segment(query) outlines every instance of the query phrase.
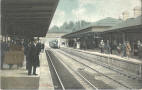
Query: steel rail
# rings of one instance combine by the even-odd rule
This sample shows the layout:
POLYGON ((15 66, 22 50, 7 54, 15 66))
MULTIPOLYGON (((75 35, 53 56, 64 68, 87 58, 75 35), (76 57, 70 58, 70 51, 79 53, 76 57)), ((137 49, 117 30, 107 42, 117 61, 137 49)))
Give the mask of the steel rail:
MULTIPOLYGON (((120 85, 129 89, 131 89, 131 88, 116 80, 104 74, 93 68, 81 62, 70 56, 60 51, 59 52, 61 53, 70 58, 71 58, 75 61, 93 70, 93 71, 97 71, 96 72, 101 74, 106 77, 119 84, 120 85)), ((81 58, 80 56, 79 58, 81 58)))
MULTIPOLYGON (((119 68, 116 68, 116 67, 111 67, 109 65, 104 63, 104 64, 102 63, 102 64, 100 64, 102 61, 98 61, 99 60, 95 61, 96 64, 100 65, 108 69, 112 70, 129 78, 132 78, 132 79, 138 79, 139 80, 139 78, 138 75, 131 75, 129 74, 130 72, 128 71, 128 73, 122 72, 122 70, 120 70, 119 68)), ((95 54, 87 53, 87 52, 79 51, 79 50, 76 50, 74 49, 74 51, 79 52, 79 53, 85 53, 89 55, 94 55, 95 54)), ((103 57, 103 56, 100 56, 100 55, 95 55, 95 56, 103 57)), ((66 52, 66 50, 61 49, 61 50, 66 52)), ((94 58, 92 57, 92 59, 98 59, 98 58, 94 58)), ((109 58, 109 57, 104 57, 104 58, 109 58)), ((92 62, 92 60, 89 60, 90 61, 92 62)), ((79 56, 80 58, 81 56, 79 56)), ((68 52, 69 53, 69 52, 68 52)), ((87 59, 88 60, 88 59, 87 59)))
POLYGON ((79 77, 80 76, 87 82, 94 88, 97 90, 99 89, 94 85, 87 79, 80 73, 79 72, 75 72, 78 73, 79 77))
POLYGON ((65 90, 65 88, 63 84, 57 71, 54 65, 50 56, 48 52, 48 49, 47 52, 46 52, 52 65, 52 67, 53 67, 57 77, 60 83, 63 90, 65 90))
MULTIPOLYGON (((98 90, 98 88, 94 85, 82 75, 78 72, 77 72, 70 67, 70 66, 66 64, 72 71, 76 73, 81 77, 88 83, 91 85, 89 86, 93 86, 92 87, 96 89, 94 90, 98 90)), ((66 63, 61 60, 60 59, 62 58, 59 57, 57 58, 61 61, 60 62, 64 63, 64 64, 66 63)), ((52 51, 51 51, 52 53, 54 52, 52 51)))

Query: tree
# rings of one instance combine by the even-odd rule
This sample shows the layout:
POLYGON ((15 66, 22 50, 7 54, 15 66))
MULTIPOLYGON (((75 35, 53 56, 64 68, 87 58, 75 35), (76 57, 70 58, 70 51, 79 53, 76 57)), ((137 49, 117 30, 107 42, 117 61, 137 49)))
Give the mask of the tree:
POLYGON ((92 23, 88 22, 87 22, 83 20, 81 21, 79 21, 75 22, 71 21, 67 23, 68 22, 64 22, 64 24, 63 25, 59 27, 58 26, 54 26, 48 31, 52 32, 56 32, 65 33, 69 33, 77 31, 82 29, 83 28, 89 27, 88 26, 92 23))

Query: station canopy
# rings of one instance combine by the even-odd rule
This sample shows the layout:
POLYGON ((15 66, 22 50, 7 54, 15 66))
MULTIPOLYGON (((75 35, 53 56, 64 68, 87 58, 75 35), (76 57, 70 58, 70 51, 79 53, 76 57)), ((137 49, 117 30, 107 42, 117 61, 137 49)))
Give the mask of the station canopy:
POLYGON ((1 22, 2 26, 1 30, 2 35, 12 36, 29 37, 44 37, 46 34, 49 28, 49 26, 53 17, 55 11, 59 0, 2 0, 1 3, 1 22))

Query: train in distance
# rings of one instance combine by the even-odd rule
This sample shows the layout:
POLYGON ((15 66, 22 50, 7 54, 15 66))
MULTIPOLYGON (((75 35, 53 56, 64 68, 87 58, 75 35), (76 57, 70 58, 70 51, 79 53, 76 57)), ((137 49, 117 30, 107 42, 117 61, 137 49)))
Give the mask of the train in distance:
POLYGON ((55 40, 53 40, 49 42, 49 46, 52 48, 56 48, 56 49, 60 48, 59 42, 56 38, 55 40))

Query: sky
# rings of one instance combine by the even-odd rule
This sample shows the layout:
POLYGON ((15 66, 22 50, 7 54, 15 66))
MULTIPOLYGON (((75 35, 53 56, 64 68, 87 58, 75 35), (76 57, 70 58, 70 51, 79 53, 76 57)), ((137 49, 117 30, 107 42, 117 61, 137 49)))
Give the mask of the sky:
POLYGON ((129 16, 132 17, 133 17, 133 8, 137 6, 140 6, 141 8, 141 0, 59 0, 59 2, 53 18, 51 23, 50 28, 54 26, 55 25, 57 26, 61 26, 64 22, 68 22, 73 21, 73 22, 81 20, 85 20, 90 22, 94 22, 107 17, 118 18, 122 17, 122 13, 125 11, 129 12, 129 16))

